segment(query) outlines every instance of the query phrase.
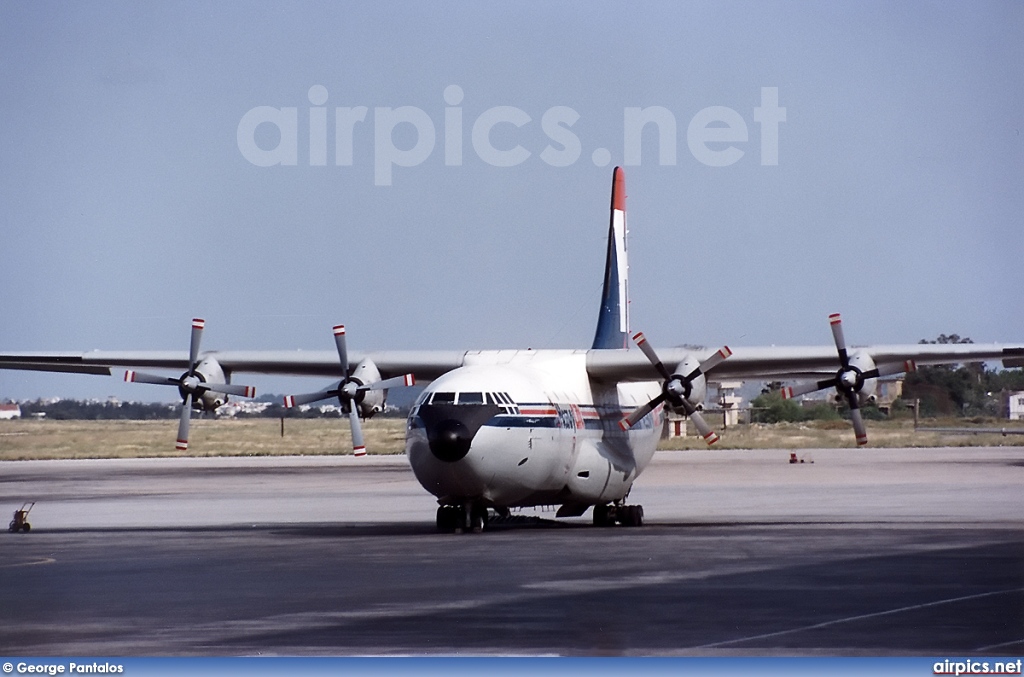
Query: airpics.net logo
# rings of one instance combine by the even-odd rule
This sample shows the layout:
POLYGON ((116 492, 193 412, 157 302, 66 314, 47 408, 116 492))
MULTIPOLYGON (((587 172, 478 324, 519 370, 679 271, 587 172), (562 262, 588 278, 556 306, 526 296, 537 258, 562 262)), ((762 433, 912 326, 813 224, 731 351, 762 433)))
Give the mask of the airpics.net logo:
MULTIPOLYGON (((359 106, 338 106, 329 117, 327 88, 318 84, 308 89, 308 165, 327 166, 332 149, 334 166, 353 167, 359 130, 371 124, 374 186, 392 186, 396 167, 409 168, 424 164, 438 148, 438 127, 429 113, 415 106, 375 107, 359 106), (333 150, 328 142, 329 131, 334 132, 333 150)), ((515 167, 528 161, 536 154, 540 161, 552 167, 568 167, 581 160, 585 147, 573 128, 582 116, 569 106, 552 106, 541 114, 539 122, 546 144, 540 151, 529 151, 515 133, 526 135, 537 121, 521 108, 505 105, 488 108, 470 121, 463 113, 464 90, 457 85, 450 85, 443 90, 442 146, 445 166, 462 166, 467 153, 465 142, 467 129, 472 152, 485 164, 499 168, 515 167)), ((244 113, 237 127, 237 145, 243 157, 257 167, 298 166, 301 139, 298 107, 257 106, 244 113)), ((729 167, 741 161, 748 152, 749 126, 744 115, 727 106, 709 106, 698 111, 688 122, 685 133, 687 146, 694 160, 709 167, 729 167)), ((642 138, 648 128, 657 136, 657 163, 662 166, 676 166, 679 128, 675 114, 663 106, 623 108, 622 165, 639 167, 642 163, 642 138)), ((786 121, 786 108, 779 106, 778 87, 761 87, 760 103, 752 108, 752 122, 759 126, 761 166, 777 166, 779 161, 779 125, 786 121)), ((602 145, 589 153, 593 164, 602 168, 612 163, 612 151, 602 145)))

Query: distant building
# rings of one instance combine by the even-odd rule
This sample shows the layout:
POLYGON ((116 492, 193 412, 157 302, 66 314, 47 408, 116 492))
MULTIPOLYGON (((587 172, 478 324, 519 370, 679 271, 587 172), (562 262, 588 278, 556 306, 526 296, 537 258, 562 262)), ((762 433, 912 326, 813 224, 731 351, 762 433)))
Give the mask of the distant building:
POLYGON ((735 426, 739 424, 739 413, 744 403, 743 397, 735 393, 743 386, 743 381, 724 381, 717 384, 718 396, 718 404, 722 410, 724 427, 735 426))
POLYGON ((0 420, 9 420, 16 419, 21 417, 21 410, 19 404, 0 404, 0 420))
POLYGON ((887 414, 889 413, 892 405, 896 400, 902 398, 903 392, 904 378, 901 374, 897 376, 877 379, 877 405, 879 409, 887 414))
POLYGON ((1024 420, 1024 391, 1017 391, 1008 394, 1008 420, 1024 420))

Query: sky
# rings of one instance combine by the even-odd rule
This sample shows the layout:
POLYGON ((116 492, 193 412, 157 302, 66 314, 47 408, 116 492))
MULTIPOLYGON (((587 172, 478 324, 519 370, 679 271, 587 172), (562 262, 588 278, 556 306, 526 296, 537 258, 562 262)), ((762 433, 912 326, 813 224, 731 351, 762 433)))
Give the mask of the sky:
MULTIPOLYGON (((2 3, 0 14, 0 351, 187 350, 191 317, 206 318, 205 349, 333 349, 331 326, 345 323, 351 349, 587 348, 592 342, 601 290, 612 166, 626 166, 632 324, 656 345, 821 345, 831 343, 827 314, 842 311, 851 344, 908 343, 953 332, 980 341, 1024 342, 1024 296, 1019 289, 1024 240, 1024 4, 1018 2, 731 2, 229 3, 2 3)), ((174 394, 113 378, 0 371, 0 400, 60 396, 157 400, 174 394)), ((274 392, 314 390, 325 384, 248 376, 234 379, 274 392)))

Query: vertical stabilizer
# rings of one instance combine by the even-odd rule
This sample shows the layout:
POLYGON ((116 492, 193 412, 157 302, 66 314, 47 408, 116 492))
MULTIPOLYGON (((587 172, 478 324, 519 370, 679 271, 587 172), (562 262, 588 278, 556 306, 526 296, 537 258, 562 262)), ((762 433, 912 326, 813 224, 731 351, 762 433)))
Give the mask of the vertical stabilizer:
POLYGON ((626 251, 625 176, 622 167, 616 167, 613 172, 610 221, 604 282, 600 312, 597 328, 592 349, 622 349, 628 347, 629 326, 628 317, 628 268, 626 251))

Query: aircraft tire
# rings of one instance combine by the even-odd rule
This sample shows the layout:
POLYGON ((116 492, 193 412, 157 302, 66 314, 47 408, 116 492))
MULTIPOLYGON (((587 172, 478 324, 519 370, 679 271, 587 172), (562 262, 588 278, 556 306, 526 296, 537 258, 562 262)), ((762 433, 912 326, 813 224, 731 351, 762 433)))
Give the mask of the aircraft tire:
POLYGON ((462 511, 456 506, 443 505, 437 509, 436 524, 439 532, 454 532, 459 526, 459 520, 462 511))
POLYGON ((486 528, 488 520, 488 514, 487 509, 481 506, 472 506, 470 517, 470 528, 475 533, 482 533, 486 528))
POLYGON ((602 527, 612 526, 614 524, 614 520, 610 516, 610 506, 607 504, 596 504, 593 509, 593 522, 595 526, 602 527))
POLYGON ((643 510, 642 506, 636 505, 629 505, 620 507, 619 523, 624 526, 635 527, 643 526, 643 510))

